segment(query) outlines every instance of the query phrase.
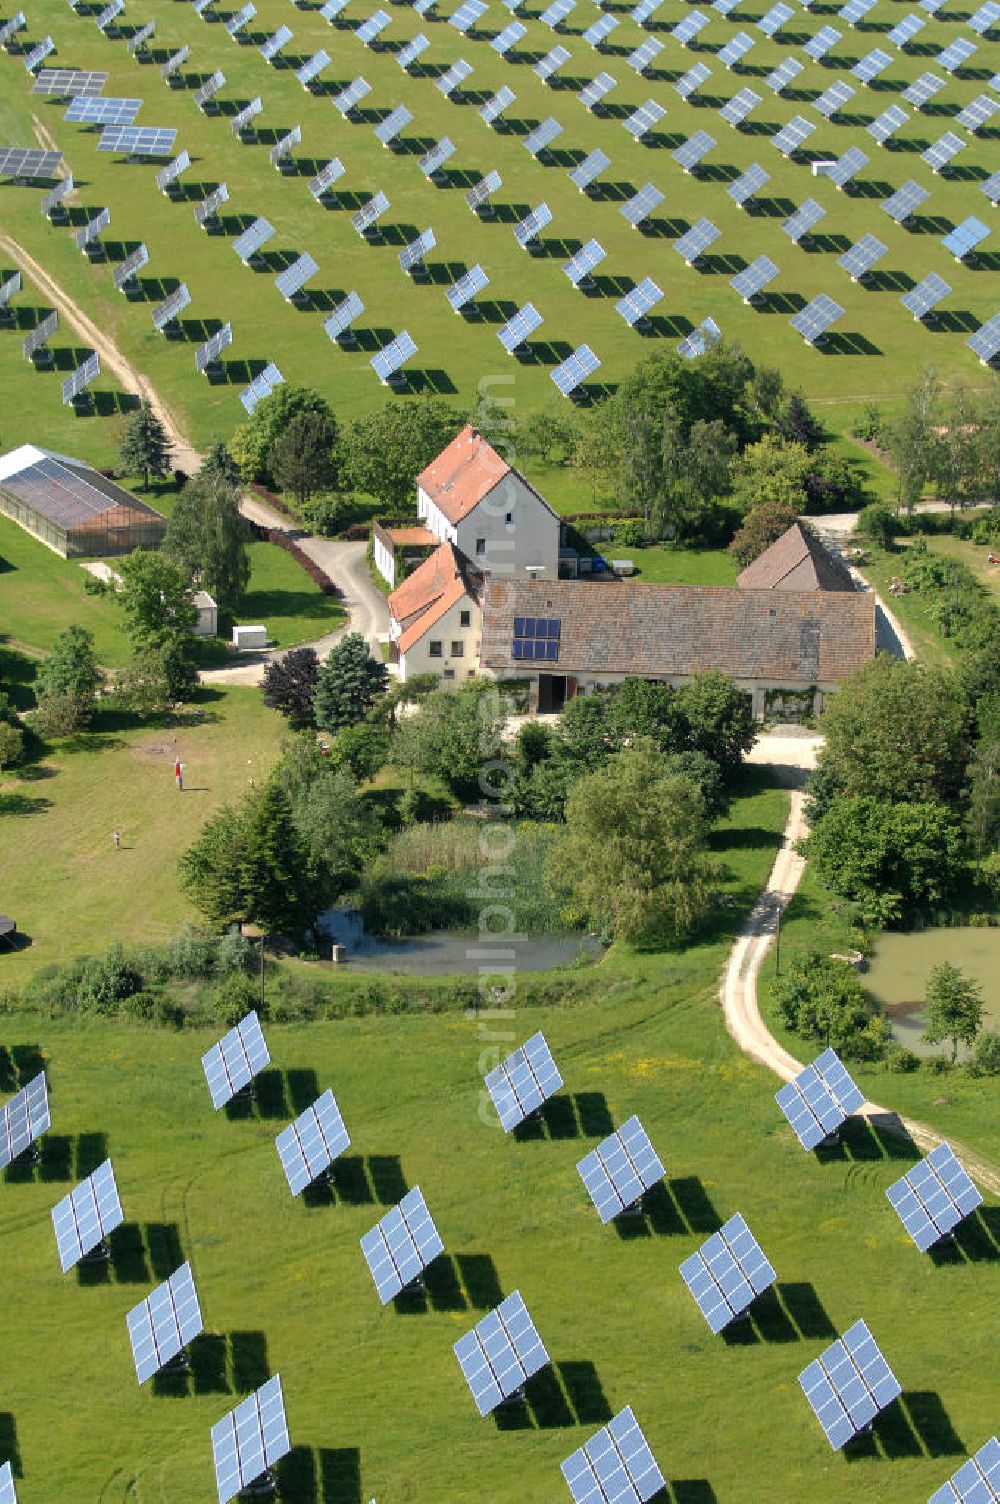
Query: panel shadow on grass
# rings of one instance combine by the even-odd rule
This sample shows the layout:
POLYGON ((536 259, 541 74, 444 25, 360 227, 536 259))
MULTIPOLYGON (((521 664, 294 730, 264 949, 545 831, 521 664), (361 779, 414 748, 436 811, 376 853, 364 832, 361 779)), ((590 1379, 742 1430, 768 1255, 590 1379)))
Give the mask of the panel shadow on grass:
POLYGON ((424 1285, 426 1301, 436 1311, 454 1312, 467 1310, 469 1303, 462 1288, 455 1261, 451 1255, 445 1253, 438 1256, 424 1271, 424 1285))
POLYGON ((1000 1260, 1000 1207, 984 1205, 961 1222, 950 1237, 943 1239, 931 1247, 928 1255, 936 1267, 944 1267, 1000 1260))
POLYGON ((230 1369, 234 1391, 239 1394, 249 1393, 263 1385, 270 1377, 266 1334, 260 1330, 232 1331, 229 1336, 230 1369))
POLYGON ((847 1462, 878 1459, 893 1461, 905 1459, 936 1458, 964 1455, 965 1447, 955 1430, 939 1395, 932 1391, 904 1391, 902 1395, 878 1416, 870 1430, 852 1439, 841 1451, 847 1462))
POLYGON ((22 1468, 18 1446, 16 1422, 15 1417, 11 1412, 0 1411, 0 1461, 10 1461, 13 1474, 18 1477, 22 1476, 22 1468))
POLYGON ((475 1310, 488 1311, 499 1305, 504 1298, 504 1293, 493 1257, 486 1253, 460 1253, 454 1256, 457 1274, 463 1288, 469 1305, 475 1310))
POLYGON ((297 1444, 281 1461, 276 1470, 282 1504, 362 1504, 360 1450, 356 1448, 313 1448, 297 1444))

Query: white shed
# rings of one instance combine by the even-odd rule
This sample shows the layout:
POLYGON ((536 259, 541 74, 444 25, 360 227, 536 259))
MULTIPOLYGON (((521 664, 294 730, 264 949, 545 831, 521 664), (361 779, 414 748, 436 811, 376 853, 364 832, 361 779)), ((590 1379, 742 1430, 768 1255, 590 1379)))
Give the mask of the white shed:
POLYGON ((196 620, 191 630, 196 637, 213 637, 217 635, 218 625, 218 609, 216 601, 205 591, 200 590, 193 593, 192 600, 197 612, 196 620))

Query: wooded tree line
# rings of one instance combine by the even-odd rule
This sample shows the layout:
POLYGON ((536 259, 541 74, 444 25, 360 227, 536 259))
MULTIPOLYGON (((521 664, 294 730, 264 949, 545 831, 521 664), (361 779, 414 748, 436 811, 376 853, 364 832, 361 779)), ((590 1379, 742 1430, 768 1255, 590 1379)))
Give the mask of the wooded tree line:
POLYGON ((979 502, 1000 503, 1000 377, 992 372, 982 392, 973 393, 961 385, 946 390, 933 371, 926 371, 906 394, 902 413, 895 419, 887 419, 876 404, 870 404, 855 436, 871 441, 890 456, 898 477, 898 503, 909 511, 931 490, 940 499, 959 509, 979 502))

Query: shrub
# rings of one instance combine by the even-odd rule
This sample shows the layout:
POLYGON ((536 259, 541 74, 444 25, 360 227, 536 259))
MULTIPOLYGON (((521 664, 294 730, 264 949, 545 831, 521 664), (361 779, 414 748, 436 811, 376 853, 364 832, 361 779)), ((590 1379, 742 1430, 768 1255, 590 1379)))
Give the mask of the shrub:
POLYGON ((973 1058, 976 1074, 987 1076, 1000 1076, 1000 1033, 989 1031, 984 1031, 977 1041, 973 1058))
POLYGON ((249 1011, 256 1009, 259 1016, 264 1016, 258 986, 243 972, 231 972, 213 994, 213 1011, 219 1022, 227 1027, 235 1026, 249 1011))
POLYGON ((155 994, 145 990, 139 990, 123 1000, 119 1009, 119 1014, 122 1018, 140 1022, 148 1022, 152 1020, 158 1000, 155 994))
POLYGON ((975 543, 982 545, 995 545, 1000 542, 1000 506, 994 506, 980 515, 972 522, 970 536, 975 543))
POLYGON ((103 958, 88 958, 84 963, 78 986, 78 1000, 81 1010, 108 1013, 116 1011, 119 1005, 143 989, 143 979, 140 973, 126 958, 120 943, 115 942, 103 958))
POLYGON ((198 979, 210 977, 216 971, 216 959, 220 942, 218 937, 210 932, 186 925, 180 933, 167 940, 161 952, 168 975, 177 977, 198 979))
POLYGON ((629 548, 642 548, 647 541, 646 531, 642 523, 636 520, 630 520, 619 524, 614 528, 613 541, 617 546, 629 548))
POLYGON ((920 1064, 920 1058, 911 1050, 898 1044, 889 1048, 886 1055, 886 1064, 888 1069, 895 1073, 910 1073, 917 1070, 920 1064))

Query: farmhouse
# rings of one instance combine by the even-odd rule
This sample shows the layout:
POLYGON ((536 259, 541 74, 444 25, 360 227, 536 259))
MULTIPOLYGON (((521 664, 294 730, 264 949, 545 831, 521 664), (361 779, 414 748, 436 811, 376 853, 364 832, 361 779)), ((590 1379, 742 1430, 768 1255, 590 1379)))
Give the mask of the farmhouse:
POLYGON ((481 605, 482 574, 449 543, 444 543, 393 591, 388 600, 390 619, 390 661, 395 664, 402 682, 416 674, 436 672, 449 681, 474 677, 478 669, 482 627, 481 605))
POLYGON ((167 525, 164 516, 81 461, 27 444, 0 456, 0 511, 63 557, 84 556, 111 556, 129 553, 137 547, 156 548, 161 542, 167 525))

